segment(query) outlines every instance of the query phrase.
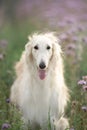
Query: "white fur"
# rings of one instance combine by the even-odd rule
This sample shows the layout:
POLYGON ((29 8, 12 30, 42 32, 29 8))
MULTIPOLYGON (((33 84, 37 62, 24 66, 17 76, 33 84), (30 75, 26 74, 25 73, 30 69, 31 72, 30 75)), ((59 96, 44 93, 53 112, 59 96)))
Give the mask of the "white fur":
POLYGON ((22 112, 26 123, 28 123, 28 121, 32 124, 34 125, 34 123, 38 124, 43 128, 45 123, 49 122, 48 121, 49 116, 50 114, 50 119, 52 127, 55 126, 56 130, 63 130, 68 127, 68 123, 67 119, 63 117, 64 113, 65 107, 69 98, 68 90, 65 84, 64 80, 63 69, 63 65, 61 53, 62 53, 61 48, 59 44, 59 39, 53 34, 55 33, 48 33, 40 34, 36 33, 38 34, 34 34, 30 37, 29 38, 29 42, 26 44, 25 49, 20 60, 16 65, 16 71, 17 77, 11 89, 11 101, 19 106, 22 112), (41 61, 42 59, 45 63, 46 67, 45 69, 47 74, 45 78, 46 79, 41 80, 38 75, 38 73, 39 65, 41 61), (34 49, 35 44, 36 45, 38 45, 39 49, 37 50, 34 49), (51 48, 48 50, 45 48, 49 45, 51 48))

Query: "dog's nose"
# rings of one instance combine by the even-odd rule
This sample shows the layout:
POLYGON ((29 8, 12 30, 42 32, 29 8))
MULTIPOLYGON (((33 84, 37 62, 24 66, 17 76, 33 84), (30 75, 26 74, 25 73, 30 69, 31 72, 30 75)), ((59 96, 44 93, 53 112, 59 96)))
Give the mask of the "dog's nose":
POLYGON ((46 66, 44 62, 42 61, 39 65, 40 70, 41 69, 45 69, 46 66))

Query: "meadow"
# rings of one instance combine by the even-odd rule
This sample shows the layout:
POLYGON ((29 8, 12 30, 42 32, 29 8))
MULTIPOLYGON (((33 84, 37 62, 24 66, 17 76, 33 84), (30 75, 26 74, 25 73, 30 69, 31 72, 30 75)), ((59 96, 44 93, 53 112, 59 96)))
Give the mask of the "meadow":
MULTIPOLYGON (((41 25, 41 21, 37 22, 37 21, 32 22, 28 21, 15 24, 8 22, 1 28, 0 29, 0 129, 3 130, 22 130, 22 125, 23 123, 21 119, 20 121, 21 114, 19 110, 15 107, 10 104, 9 96, 10 94, 10 88, 15 78, 14 66, 15 64, 19 59, 26 43, 27 43, 28 38, 27 40, 28 35, 29 35, 36 31, 44 31, 44 27, 51 31, 56 31, 61 41, 60 45, 61 45, 63 52, 64 63, 65 69, 64 76, 65 74, 65 79, 66 83, 70 90, 70 101, 66 109, 66 116, 69 118, 70 128, 66 130, 87 130, 87 24, 85 21, 80 23, 73 21, 73 19, 68 19, 62 22, 55 23, 49 19, 49 22, 45 20, 41 25)), ((50 130, 50 127, 48 123, 48 130, 50 130)), ((30 126, 29 129, 30 130, 30 126)))

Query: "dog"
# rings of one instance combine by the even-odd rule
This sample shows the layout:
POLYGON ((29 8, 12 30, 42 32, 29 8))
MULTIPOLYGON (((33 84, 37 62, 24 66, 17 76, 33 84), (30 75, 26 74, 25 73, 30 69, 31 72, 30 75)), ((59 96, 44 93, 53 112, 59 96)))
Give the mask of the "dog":
POLYGON ((11 88, 11 94, 10 98, 12 103, 18 105, 23 114, 24 121, 26 125, 27 126, 29 122, 34 130, 35 130, 36 125, 40 125, 40 128, 44 128, 45 124, 47 124, 50 119, 51 129, 54 130, 64 130, 69 127, 68 119, 64 117, 64 113, 66 105, 69 100, 69 92, 68 88, 65 83, 64 78, 64 71, 62 53, 61 47, 59 43, 60 43, 60 41, 57 37, 54 32, 48 32, 46 33, 34 33, 32 36, 28 37, 29 41, 28 42, 25 46, 25 49, 21 56, 20 61, 16 64, 15 68, 16 72, 16 79, 13 84, 11 88))

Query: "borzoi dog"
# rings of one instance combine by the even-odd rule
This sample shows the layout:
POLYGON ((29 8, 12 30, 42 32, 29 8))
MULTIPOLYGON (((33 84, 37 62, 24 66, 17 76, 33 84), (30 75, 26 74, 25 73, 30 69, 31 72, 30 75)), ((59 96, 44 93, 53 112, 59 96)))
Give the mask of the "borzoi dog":
POLYGON ((12 102, 18 105, 23 114, 23 115, 26 125, 27 125, 29 121, 32 127, 36 126, 36 124, 40 126, 40 128, 44 128, 44 124, 48 122, 49 116, 50 118, 51 129, 53 130, 55 126, 55 130, 65 130, 68 126, 68 120, 64 117, 64 113, 67 102, 69 99, 69 94, 68 89, 65 84, 63 70, 62 52, 59 44, 59 40, 55 35, 54 33, 36 33, 29 37, 29 42, 25 45, 25 49, 22 55, 20 60, 16 65, 15 70, 16 68, 16 74, 17 76, 15 81, 11 88, 11 102, 12 102))

